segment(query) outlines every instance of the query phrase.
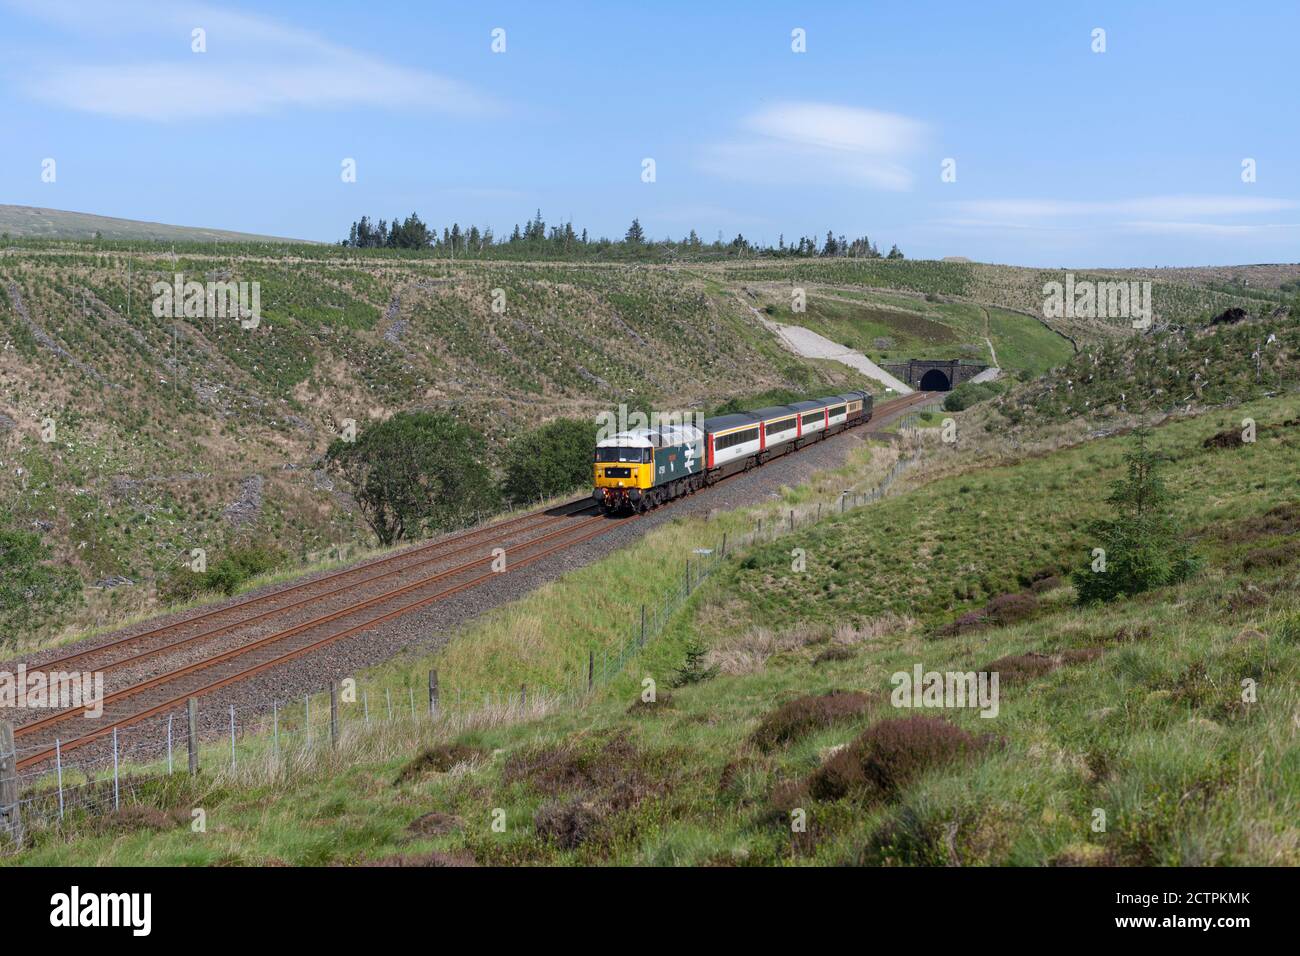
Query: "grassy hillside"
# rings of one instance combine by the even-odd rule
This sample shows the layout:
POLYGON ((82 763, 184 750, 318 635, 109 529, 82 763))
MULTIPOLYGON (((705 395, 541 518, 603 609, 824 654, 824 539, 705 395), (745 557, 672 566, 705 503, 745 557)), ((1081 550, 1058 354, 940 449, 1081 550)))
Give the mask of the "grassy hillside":
MULTIPOLYGON (((87 594, 90 602, 62 627, 65 635, 157 609, 152 586, 192 547, 205 547, 214 560, 245 541, 274 541, 293 566, 370 543, 346 492, 316 468, 321 454, 346 418, 363 423, 412 407, 445 410, 485 432, 494 462, 512 437, 554 416, 588 417, 619 404, 666 409, 709 409, 750 396, 820 393, 875 385, 834 361, 804 361, 786 352, 750 311, 759 307, 779 321, 799 323, 881 360, 931 356, 992 360, 1025 376, 1048 372, 1041 389, 1093 401, 1092 392, 1049 372, 1068 363, 1074 346, 1032 316, 1012 310, 1017 300, 979 264, 835 260, 673 265, 455 260, 396 250, 366 251, 242 242, 178 243, 176 250, 133 240, 63 241, 29 238, 9 244, 0 257, 0 505, 19 527, 37 532, 87 585, 133 583, 87 594), (152 284, 173 281, 178 273, 191 280, 259 282, 262 320, 254 330, 227 319, 154 317, 152 284), (789 287, 807 284, 808 311, 791 313, 789 287), (57 428, 53 441, 41 440, 47 418, 57 428)), ((1194 326, 1203 286, 1185 284, 1186 321, 1194 326)), ((1033 273, 1010 271, 1020 290, 1033 273)))
MULTIPOLYGON (((1082 565, 1093 547, 1084 528, 1105 512, 1108 486, 1121 473, 1124 438, 1086 443, 999 467, 983 467, 926 485, 904 497, 889 499, 851 520, 828 523, 794 544, 781 543, 757 550, 738 565, 730 589, 740 602, 708 611, 701 622, 706 637, 751 626, 786 627, 800 622, 861 623, 883 615, 911 615, 932 629, 993 598, 1082 565), (796 544, 805 548, 822 573, 791 573, 788 549, 796 544)), ((1257 404, 1171 424, 1155 431, 1155 448, 1169 460, 1166 477, 1182 519, 1194 528, 1211 528, 1235 522, 1300 498, 1300 422, 1287 412, 1300 406, 1293 396, 1282 402, 1257 404), (1258 442, 1222 450, 1202 448, 1201 442, 1224 429, 1237 430, 1242 416, 1258 418, 1258 442)), ((960 448, 945 453, 960 459, 960 448)))
MULTIPOLYGON (((1155 321, 1201 325, 1226 308, 1241 307, 1257 311, 1262 297, 1276 303, 1284 300, 1281 284, 1300 277, 1300 265, 1281 265, 1267 268, 1256 281, 1268 282, 1248 295, 1245 288, 1228 281, 1238 273, 1231 269, 1135 270, 1046 270, 963 262, 911 260, 838 260, 829 261, 763 262, 728 265, 723 272, 733 281, 746 283, 780 281, 810 286, 854 287, 904 292, 931 298, 968 300, 1040 318, 1043 313, 1045 283, 1063 282, 1066 271, 1073 272, 1076 281, 1151 281, 1155 321)), ((1081 345, 1131 333, 1131 322, 1120 319, 1094 319, 1067 317, 1048 320, 1051 327, 1081 345)), ((1252 273, 1242 272, 1240 279, 1247 282, 1252 273)))
MULTIPOLYGON (((1291 398, 1168 425, 1154 434, 1180 514, 1205 567, 1191 582, 1098 609, 1078 610, 1061 580, 1037 575, 1054 561, 1081 562, 1076 523, 1093 513, 1129 439, 1123 436, 935 482, 755 548, 708 581, 666 634, 586 707, 535 719, 497 717, 469 727, 354 723, 339 752, 323 748, 285 763, 248 760, 238 772, 143 784, 151 808, 72 825, 70 842, 47 832, 21 861, 35 863, 351 863, 380 860, 410 865, 505 863, 979 865, 1300 864, 1300 749, 1296 748, 1300 638, 1295 535, 1300 529, 1300 430, 1293 426, 1300 400, 1291 398), (997 671, 1002 679, 997 716, 985 719, 972 709, 901 710, 890 703, 891 675, 919 664, 926 670, 997 671), (1243 413, 1272 426, 1255 446, 1219 448, 1205 442, 1243 413), (719 675, 688 686, 670 687, 688 645, 705 643, 719 675), (954 629, 936 626, 955 613, 1011 591, 954 629), (186 825, 192 805, 205 807, 209 831, 196 837, 186 825), (807 573, 790 571, 792 547, 806 550, 807 573), (655 704, 640 702, 645 676, 659 684, 655 704)), ((523 615, 551 606, 540 592, 518 606, 523 615)), ((668 549, 644 556, 649 565, 679 563, 668 549)), ((586 587, 610 589, 597 568, 584 572, 586 587)), ((658 532, 682 543, 691 537, 679 527, 658 532)), ((519 621, 498 621, 503 637, 519 621)))
POLYGON ((357 257, 343 261, 215 254, 192 246, 176 257, 159 251, 98 251, 58 244, 11 251, 0 258, 0 503, 21 527, 37 530, 87 584, 123 578, 136 583, 99 594, 68 627, 101 626, 154 607, 150 582, 167 574, 191 547, 206 547, 214 560, 244 539, 272 541, 293 560, 306 562, 369 538, 346 497, 316 465, 345 418, 364 423, 406 408, 435 408, 455 415, 486 435, 494 458, 514 435, 556 415, 586 418, 619 405, 667 410, 711 407, 733 398, 784 389, 806 395, 871 385, 838 363, 803 362, 786 351, 727 295, 721 299, 685 273, 634 268, 481 264, 357 257), (244 329, 236 319, 154 317, 152 283, 171 283, 178 272, 187 279, 259 282, 262 315, 258 328, 244 329), (46 419, 56 426, 52 442, 41 440, 46 419), (494 295, 506 306, 494 313, 494 295))
POLYGON ((1050 421, 1085 420, 1102 427, 1120 417, 1148 412, 1233 405, 1259 397, 1292 392, 1300 387, 1300 311, 1282 311, 1259 318, 1205 328, 1171 328, 1087 347, 1048 377, 1025 385, 989 406, 986 427, 1004 430, 1023 425, 1031 431, 1050 421))
POLYGON ((110 217, 92 214, 42 208, 0 204, 0 236, 16 238, 57 239, 101 239, 113 241, 200 242, 301 242, 305 241, 223 230, 171 225, 110 217))

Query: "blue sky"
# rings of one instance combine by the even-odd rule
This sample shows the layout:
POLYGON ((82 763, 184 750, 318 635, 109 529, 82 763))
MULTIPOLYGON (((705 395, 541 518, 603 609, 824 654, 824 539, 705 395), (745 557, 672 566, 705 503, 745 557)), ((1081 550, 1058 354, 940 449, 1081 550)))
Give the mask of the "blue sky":
POLYGON ((280 2, 225 4, 0 0, 0 202, 323 240, 340 239, 355 217, 418 213, 434 225, 475 222, 505 232, 540 207, 550 223, 568 218, 598 234, 620 235, 636 215, 652 237, 737 233, 774 243, 779 234, 868 234, 882 247, 896 241, 910 257, 968 256, 980 260, 1046 266, 1192 265, 1300 260, 1300 76, 1295 68, 1300 6, 1292 2, 1076 2, 608 3, 280 2), (206 30, 207 53, 191 52, 193 28, 206 30), (357 160, 357 182, 341 181, 343 159, 357 160), (56 160, 56 182, 41 182, 42 161, 56 160), (806 30, 806 53, 791 51, 795 28, 806 30), (505 30, 505 53, 491 51, 493 29, 505 30), (945 159, 955 160, 956 182, 940 179, 945 159), (1092 52, 1096 28, 1105 29, 1105 53, 1092 52), (645 158, 655 162, 655 182, 641 181, 645 158), (1254 160, 1255 182, 1243 182, 1242 162, 1254 160))

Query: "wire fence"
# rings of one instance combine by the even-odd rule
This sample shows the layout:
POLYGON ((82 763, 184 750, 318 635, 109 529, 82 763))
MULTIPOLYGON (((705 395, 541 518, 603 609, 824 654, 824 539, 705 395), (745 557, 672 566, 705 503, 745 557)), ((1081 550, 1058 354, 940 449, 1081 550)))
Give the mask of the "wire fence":
MULTIPOLYGON (((11 725, 0 723, 0 839, 21 847, 25 829, 54 828, 73 820, 100 817, 137 807, 156 806, 159 795, 197 771, 232 775, 249 766, 265 768, 274 776, 308 764, 322 751, 338 751, 341 741, 367 741, 348 750, 357 759, 374 757, 375 731, 397 727, 403 740, 418 740, 456 727, 519 721, 562 709, 582 706, 596 691, 614 681, 649 643, 659 637, 700 586, 735 553, 770 542, 836 514, 867 506, 888 495, 902 475, 920 459, 920 442, 904 441, 908 449, 872 487, 846 490, 834 499, 807 503, 758 521, 751 531, 730 537, 725 532, 709 545, 695 548, 685 561, 679 582, 652 604, 641 604, 616 646, 589 649, 584 669, 572 669, 563 686, 522 685, 516 690, 466 690, 431 669, 427 685, 386 684, 344 678, 290 700, 275 699, 241 709, 191 699, 189 706, 119 729, 83 748, 76 735, 56 740, 49 758, 20 771, 19 762, 50 749, 50 744, 16 745, 11 725)), ((906 440, 926 409, 918 409, 899 421, 899 431, 906 440)))

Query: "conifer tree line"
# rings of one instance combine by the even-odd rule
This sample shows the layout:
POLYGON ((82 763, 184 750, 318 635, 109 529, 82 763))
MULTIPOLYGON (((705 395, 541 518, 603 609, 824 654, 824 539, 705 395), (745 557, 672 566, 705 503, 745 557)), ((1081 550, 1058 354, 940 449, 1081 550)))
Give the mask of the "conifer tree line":
POLYGON ((597 257, 605 255, 636 257, 652 254, 667 258, 715 256, 730 257, 904 259, 904 255, 895 243, 884 255, 866 235, 851 240, 829 229, 821 241, 815 236, 802 236, 788 243, 782 233, 776 245, 758 243, 739 234, 725 242, 720 231, 714 241, 706 243, 693 228, 682 239, 651 239, 636 217, 621 239, 591 238, 586 228, 576 232, 572 222, 547 225, 540 210, 522 226, 516 224, 507 239, 498 237, 490 227, 452 225, 439 231, 425 224, 417 214, 374 221, 367 215, 352 223, 343 247, 374 249, 432 250, 448 255, 507 255, 514 253, 546 257, 597 257))

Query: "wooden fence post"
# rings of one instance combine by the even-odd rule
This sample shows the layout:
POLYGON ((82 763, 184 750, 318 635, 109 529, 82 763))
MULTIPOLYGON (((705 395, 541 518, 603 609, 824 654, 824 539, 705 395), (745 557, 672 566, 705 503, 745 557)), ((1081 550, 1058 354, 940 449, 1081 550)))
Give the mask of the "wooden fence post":
POLYGON ((646 641, 646 605, 642 603, 640 611, 640 646, 644 646, 646 641))
POLYGON ((23 830, 21 821, 16 749, 12 723, 4 720, 0 725, 0 820, 13 839, 15 846, 19 847, 23 846, 23 830))
POLYGON ((431 718, 436 718, 438 712, 440 691, 439 686, 438 670, 435 668, 430 670, 428 680, 429 714, 431 718))
POLYGON ((589 656, 587 674, 587 683, 588 691, 592 690, 594 683, 594 650, 589 650, 589 656))
POLYGON ((197 735, 197 699, 192 697, 187 700, 188 730, 188 768, 191 775, 197 774, 199 767, 198 740, 197 735))
POLYGON ((331 681, 329 688, 330 700, 330 724, 331 746, 336 747, 338 742, 339 730, 338 689, 338 681, 331 681))

